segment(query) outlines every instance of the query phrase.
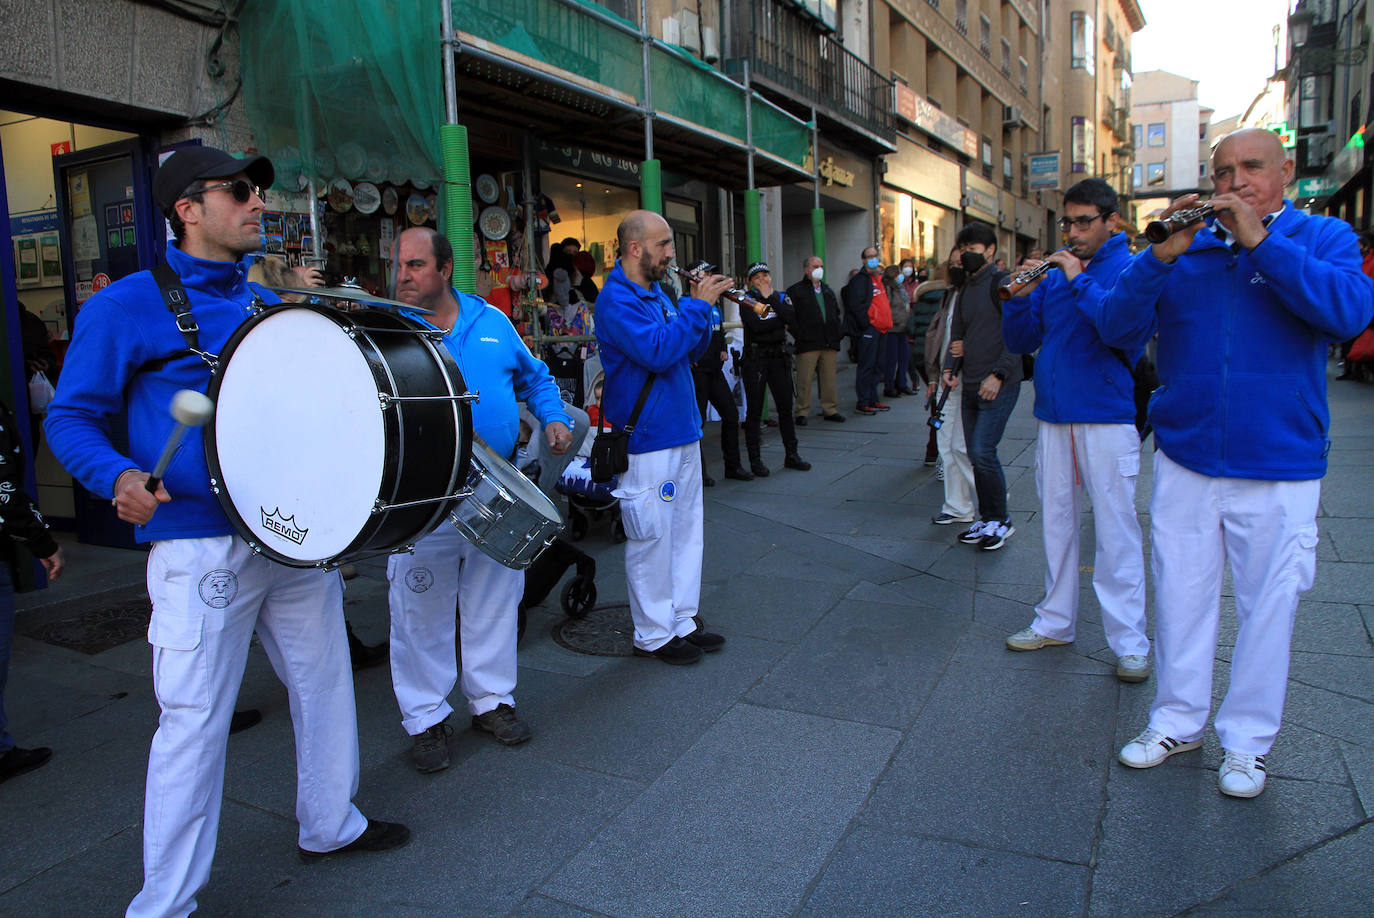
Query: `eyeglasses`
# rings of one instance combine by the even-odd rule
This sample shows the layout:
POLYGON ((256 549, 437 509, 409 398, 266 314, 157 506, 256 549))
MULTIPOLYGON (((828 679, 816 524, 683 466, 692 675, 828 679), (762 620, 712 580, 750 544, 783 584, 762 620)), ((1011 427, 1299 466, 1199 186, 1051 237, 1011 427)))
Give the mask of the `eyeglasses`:
POLYGON ((1093 216, 1082 216, 1074 218, 1064 217, 1059 219, 1058 224, 1062 231, 1067 231, 1072 225, 1082 230, 1086 230, 1092 227, 1093 223, 1099 219, 1106 220, 1110 214, 1100 214, 1093 216))
POLYGON ((230 180, 211 185, 188 194, 187 197, 197 194, 227 188, 236 202, 243 204, 247 203, 252 195, 256 195, 260 200, 264 200, 264 193, 262 188, 244 179, 230 180))

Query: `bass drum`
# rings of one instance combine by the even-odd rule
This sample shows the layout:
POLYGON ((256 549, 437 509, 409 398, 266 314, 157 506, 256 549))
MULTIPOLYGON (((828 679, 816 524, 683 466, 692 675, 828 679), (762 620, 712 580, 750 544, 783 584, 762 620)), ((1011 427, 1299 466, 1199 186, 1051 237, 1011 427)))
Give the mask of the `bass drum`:
POLYGON ((468 395, 458 367, 434 331, 397 314, 377 309, 343 311, 319 305, 285 305, 270 307, 245 322, 228 341, 207 390, 217 409, 204 437, 212 488, 234 527, 256 552, 294 568, 332 566, 363 556, 390 552, 413 543, 445 520, 460 501, 471 467, 472 429, 468 395))

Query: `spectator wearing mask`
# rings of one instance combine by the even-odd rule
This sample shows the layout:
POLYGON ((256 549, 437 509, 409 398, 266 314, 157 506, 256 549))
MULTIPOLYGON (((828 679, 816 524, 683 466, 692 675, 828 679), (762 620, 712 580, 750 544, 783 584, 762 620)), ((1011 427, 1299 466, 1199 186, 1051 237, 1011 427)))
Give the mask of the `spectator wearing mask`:
POLYGON ((838 412, 838 398, 836 386, 836 362, 840 345, 842 324, 840 307, 834 291, 824 281, 824 266, 820 256, 812 255, 804 259, 802 279, 786 290, 792 305, 793 322, 790 327, 795 341, 797 389, 794 414, 796 425, 804 426, 810 413, 813 378, 818 380, 820 405, 825 421, 843 422, 846 418, 838 412))
POLYGON ((767 308, 763 311, 741 307, 741 320, 744 327, 744 378, 747 407, 746 440, 752 473, 758 477, 767 477, 771 472, 761 459, 760 420, 766 387, 778 407, 781 434, 785 450, 785 467, 806 472, 812 466, 800 457, 793 416, 787 409, 793 402, 790 361, 785 349, 786 328, 793 309, 785 293, 774 289, 768 264, 761 261, 750 265, 747 272, 747 283, 751 296, 767 308))
MULTIPOLYGON (((973 522, 975 513, 973 472, 964 438, 961 396, 958 386, 962 380, 962 360, 952 362, 954 387, 947 395, 940 426, 935 431, 939 460, 943 471, 944 501, 940 512, 930 521, 937 525, 973 522)), ((960 261, 960 251, 956 245, 949 253, 946 272, 948 284, 942 292, 941 301, 925 333, 925 359, 928 378, 927 397, 932 400, 932 412, 942 396, 941 382, 942 368, 949 357, 950 329, 954 312, 966 281, 966 275, 960 261)))
POLYGON ((969 529, 959 535, 959 541, 987 551, 999 550, 1015 530, 1008 513, 1005 476, 996 450, 1019 395, 1022 373, 1020 356, 1007 349, 1002 334, 1002 306, 997 290, 1006 275, 994 267, 997 249, 996 235, 990 225, 971 221, 957 235, 961 265, 968 277, 952 315, 949 352, 944 365, 945 385, 959 385, 965 440, 973 470, 979 517, 969 529), (953 377, 954 360, 962 358, 963 386, 953 377))
POLYGON ((908 259, 904 266, 890 265, 884 271, 884 283, 889 301, 892 325, 891 329, 884 337, 884 359, 882 373, 885 397, 896 398, 903 394, 913 394, 907 375, 907 367, 910 357, 910 348, 907 328, 910 317, 910 305, 909 294, 905 284, 906 279, 913 276, 913 269, 908 259))
MULTIPOLYGON (((911 307, 911 316, 908 323, 911 339, 910 379, 912 387, 916 387, 918 377, 929 402, 934 395, 939 381, 939 359, 934 369, 930 368, 927 353, 928 331, 947 296, 949 285, 947 281, 948 264, 942 264, 938 269, 935 279, 922 281, 912 286, 911 307)), ((938 459, 938 431, 933 427, 929 427, 924 462, 925 466, 936 466, 938 459)), ((925 276, 926 272, 922 271, 919 276, 925 276)))
POLYGON ((891 310, 883 280, 882 265, 876 246, 867 246, 862 253, 863 265, 851 278, 842 291, 845 309, 846 331, 856 346, 856 412, 870 416, 879 411, 889 410, 889 406, 878 401, 878 383, 881 376, 881 337, 892 329, 891 310))

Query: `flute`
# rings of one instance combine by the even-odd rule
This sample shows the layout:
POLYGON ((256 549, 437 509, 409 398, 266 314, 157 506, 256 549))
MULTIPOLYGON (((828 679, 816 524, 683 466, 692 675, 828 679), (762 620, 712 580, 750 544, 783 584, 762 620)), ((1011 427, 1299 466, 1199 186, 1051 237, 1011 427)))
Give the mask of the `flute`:
MULTIPOLYGON (((738 288, 730 288, 721 295, 743 307, 748 307, 761 316, 765 316, 771 311, 771 307, 766 303, 761 303, 752 297, 745 291, 738 288)), ((714 270, 714 265, 702 264, 693 270, 684 269, 676 265, 670 265, 671 269, 690 283, 700 281, 709 272, 714 270)))
MULTIPOLYGON (((1046 260, 1033 268, 1024 270, 1010 276, 998 289, 998 295, 1003 300, 1008 300, 1018 295, 1021 290, 1045 274, 1049 270, 1060 266, 1054 262, 1046 260)), ((1072 251, 1073 245, 1063 247, 1058 251, 1072 251)))
POLYGON ((1208 202, 1191 208, 1182 209, 1162 219, 1152 221, 1145 226, 1144 234, 1151 243, 1163 243, 1173 234, 1213 215, 1214 211, 1212 204, 1208 202))

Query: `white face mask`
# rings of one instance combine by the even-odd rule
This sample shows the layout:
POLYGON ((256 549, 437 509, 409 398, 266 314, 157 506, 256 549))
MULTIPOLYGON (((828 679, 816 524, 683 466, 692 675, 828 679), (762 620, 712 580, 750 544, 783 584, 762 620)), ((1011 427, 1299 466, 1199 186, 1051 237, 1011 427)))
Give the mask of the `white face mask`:
POLYGON ((824 271, 823 267, 817 267, 811 271, 811 278, 817 282, 821 281, 824 275, 824 271))
POLYGON ((902 275, 904 278, 908 278, 912 276, 913 272, 912 267, 908 266, 904 266, 901 270, 902 275))

